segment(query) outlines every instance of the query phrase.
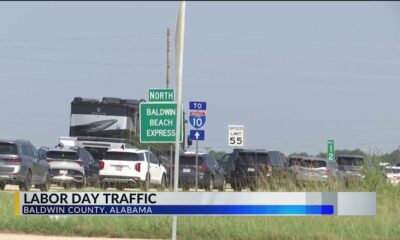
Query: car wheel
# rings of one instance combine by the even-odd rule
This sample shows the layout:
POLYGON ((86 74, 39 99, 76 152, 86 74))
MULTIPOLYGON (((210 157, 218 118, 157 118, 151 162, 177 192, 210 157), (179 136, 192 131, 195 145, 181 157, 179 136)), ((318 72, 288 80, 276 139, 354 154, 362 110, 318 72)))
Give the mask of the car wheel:
POLYGON ((214 185, 214 181, 213 176, 210 176, 208 185, 205 186, 205 190, 207 191, 211 191, 209 192, 213 191, 214 185))
POLYGON ((243 191, 242 190, 242 186, 240 184, 235 181, 234 181, 232 185, 233 190, 239 192, 243 191))
POLYGON ((96 188, 98 188, 100 184, 99 175, 96 175, 96 177, 93 183, 93 187, 96 188))
POLYGON ((164 173, 161 180, 160 188, 158 188, 162 191, 165 191, 166 187, 166 177, 164 173))
POLYGON ((6 185, 5 182, 0 182, 0 190, 3 191, 4 190, 6 185))
POLYGON ((254 192, 258 190, 258 187, 256 183, 252 184, 250 187, 250 191, 254 192))
POLYGON ((71 184, 70 183, 66 183, 64 184, 63 185, 64 189, 66 190, 71 189, 71 184))
POLYGON ((76 188, 81 189, 85 187, 86 185, 86 178, 84 175, 83 180, 83 181, 79 183, 76 183, 76 188))
POLYGON ((183 191, 189 191, 190 189, 191 188, 187 185, 186 185, 182 187, 183 191))
POLYGON ((222 192, 225 192, 226 190, 226 180, 224 177, 223 182, 221 186, 218 190, 222 192))
POLYGON ((31 187, 31 181, 32 175, 30 170, 29 169, 25 178, 24 182, 19 184, 19 190, 22 191, 29 191, 31 187))
POLYGON ((150 175, 151 174, 147 173, 145 181, 142 182, 141 186, 141 190, 146 192, 149 191, 150 187, 150 175))
POLYGON ((46 192, 49 191, 51 183, 51 177, 49 171, 46 175, 45 182, 39 187, 42 192, 46 192))

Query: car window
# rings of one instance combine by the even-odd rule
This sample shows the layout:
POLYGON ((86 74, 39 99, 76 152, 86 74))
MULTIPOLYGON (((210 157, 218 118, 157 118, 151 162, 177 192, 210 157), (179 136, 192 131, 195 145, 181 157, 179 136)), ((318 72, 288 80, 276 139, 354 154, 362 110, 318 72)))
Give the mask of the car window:
POLYGON ((227 154, 225 155, 224 155, 222 159, 220 160, 223 164, 224 163, 228 162, 230 155, 231 154, 227 154))
MULTIPOLYGON (((195 165, 196 163, 196 156, 194 155, 183 155, 185 156, 180 156, 179 163, 179 164, 188 165, 195 165)), ((198 156, 198 164, 202 164, 204 161, 204 160, 203 156, 198 156)))
POLYGON ((142 153, 123 152, 119 152, 112 151, 110 152, 106 152, 105 156, 104 157, 105 160, 112 160, 129 161, 143 161, 144 159, 144 154, 142 153))
POLYGON ((364 163, 363 158, 355 157, 340 157, 340 155, 337 159, 338 165, 347 166, 360 166, 364 165, 364 163))
POLYGON ((269 159, 269 155, 266 153, 248 152, 241 152, 238 154, 237 163, 242 164, 246 164, 251 163, 256 164, 254 163, 261 164, 268 164, 270 163, 269 159))
POLYGON ((318 168, 325 167, 327 166, 327 162, 326 161, 318 160, 304 160, 301 162, 301 166, 307 168, 318 168))
POLYGON ((47 152, 47 158, 50 159, 70 160, 78 160, 79 158, 79 156, 77 152, 69 151, 51 151, 51 150, 47 152))
POLYGON ((150 153, 150 158, 152 163, 157 164, 159 164, 159 160, 157 159, 153 153, 150 153))
POLYGON ((31 155, 37 159, 39 158, 37 150, 33 145, 30 145, 31 151, 31 153, 34 155, 31 155))
POLYGON ((284 162, 279 152, 268 152, 269 158, 270 161, 273 166, 283 166, 284 164, 284 162))
POLYGON ((16 144, 8 143, 0 143, 0 154, 18 154, 18 148, 16 144))
POLYGON ((34 155, 30 146, 25 144, 24 143, 21 147, 23 155, 26 156, 30 157, 34 157, 34 155))

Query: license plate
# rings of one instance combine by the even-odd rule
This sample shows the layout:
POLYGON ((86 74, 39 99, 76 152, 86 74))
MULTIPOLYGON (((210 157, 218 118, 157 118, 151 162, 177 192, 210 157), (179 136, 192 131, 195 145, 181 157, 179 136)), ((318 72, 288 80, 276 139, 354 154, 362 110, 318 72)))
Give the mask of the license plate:
POLYGON ((68 170, 60 170, 60 172, 59 170, 60 174, 64 174, 64 175, 68 174, 68 170))
POLYGON ((190 173, 191 171, 191 169, 185 168, 183 170, 184 173, 190 173))
POLYGON ((116 171, 122 171, 122 166, 117 166, 116 169, 116 171))
POLYGON ((248 170, 247 168, 248 172, 255 172, 255 168, 248 168, 248 170))

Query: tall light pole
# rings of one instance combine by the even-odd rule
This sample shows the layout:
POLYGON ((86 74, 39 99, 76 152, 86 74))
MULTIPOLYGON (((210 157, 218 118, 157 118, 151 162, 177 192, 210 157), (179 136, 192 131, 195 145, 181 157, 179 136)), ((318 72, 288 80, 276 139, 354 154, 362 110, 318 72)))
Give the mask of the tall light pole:
MULTIPOLYGON (((185 16, 185 1, 180 1, 179 5, 176 30, 175 43, 175 55, 176 75, 177 91, 177 107, 176 132, 175 149, 174 184, 174 192, 178 192, 178 180, 179 166, 180 144, 179 142, 181 133, 182 107, 182 76, 183 58, 184 38, 185 16)), ((177 224, 177 216, 175 215, 173 216, 172 231, 172 239, 176 240, 177 224)))

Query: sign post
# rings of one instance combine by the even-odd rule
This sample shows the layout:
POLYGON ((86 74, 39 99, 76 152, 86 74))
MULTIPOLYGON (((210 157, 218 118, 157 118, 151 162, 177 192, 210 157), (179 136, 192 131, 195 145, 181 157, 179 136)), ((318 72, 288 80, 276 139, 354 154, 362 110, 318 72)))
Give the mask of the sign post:
POLYGON ((335 159, 335 155, 334 140, 328 140, 327 143, 327 160, 330 161, 334 161, 335 159))
POLYGON ((196 160, 195 187, 196 192, 198 189, 198 140, 203 141, 205 138, 205 131, 203 130, 198 130, 202 127, 203 127, 206 121, 206 116, 204 111, 206 110, 206 102, 198 102, 192 101, 190 102, 189 103, 189 109, 194 111, 190 111, 189 121, 192 126, 196 130, 190 130, 190 134, 189 136, 190 140, 195 140, 196 142, 196 160))

